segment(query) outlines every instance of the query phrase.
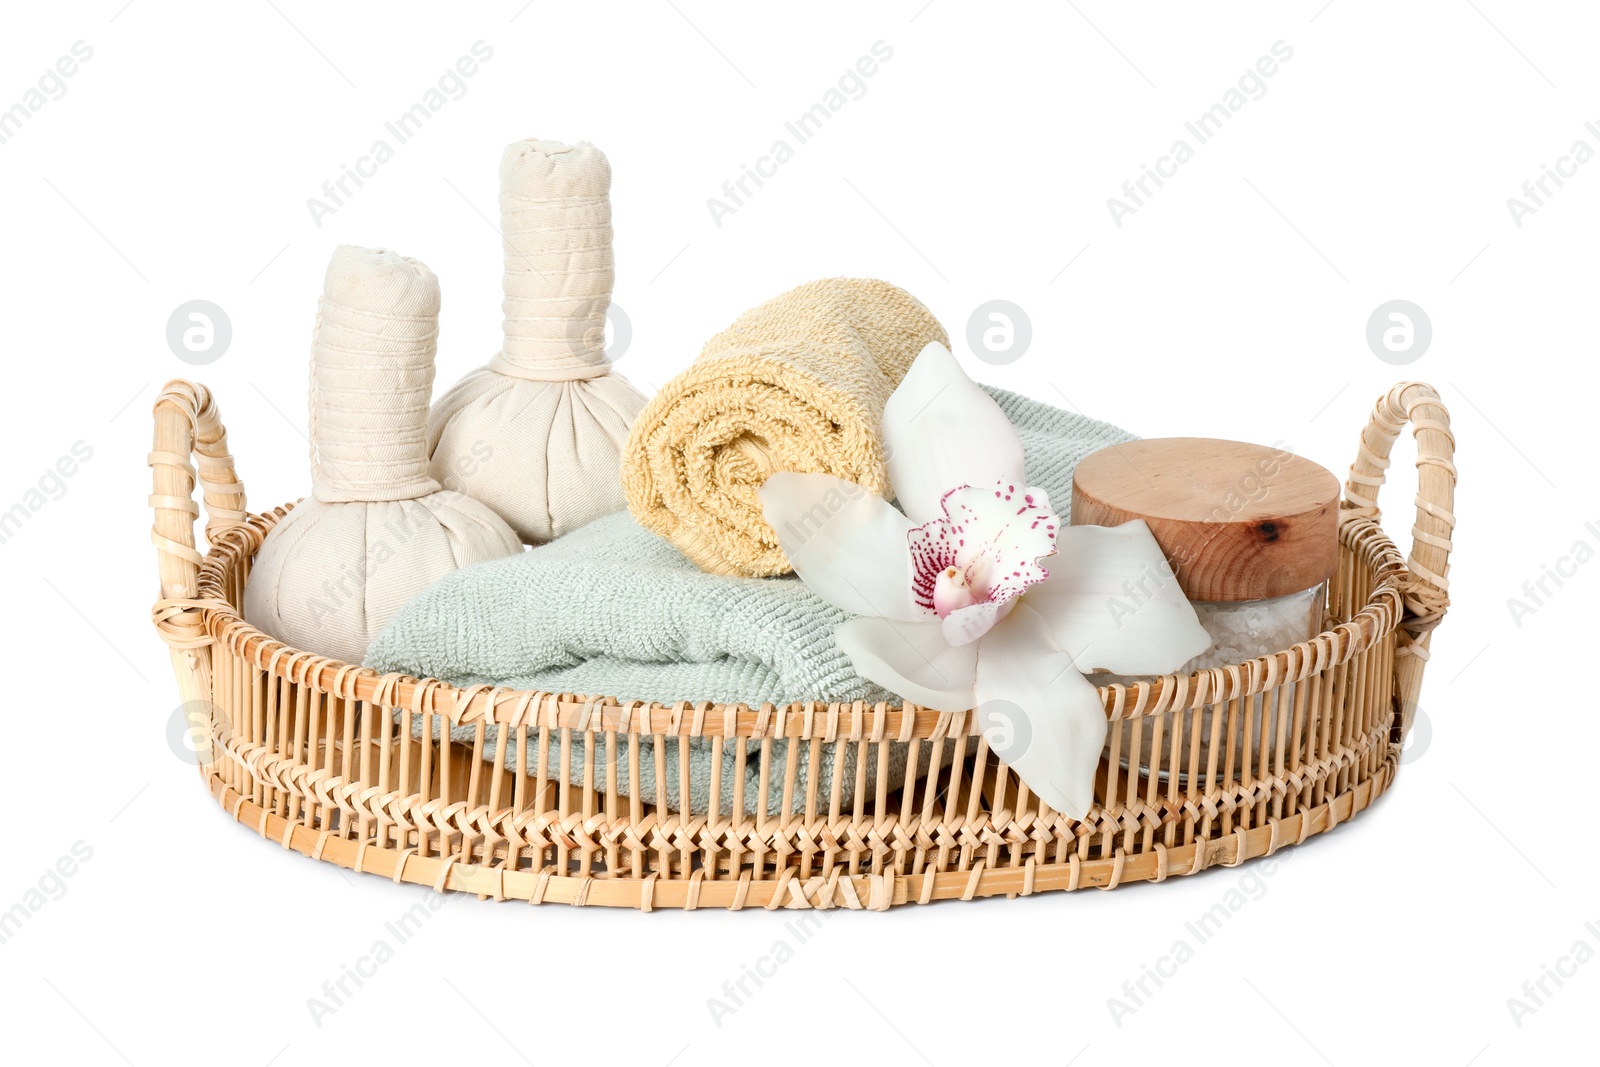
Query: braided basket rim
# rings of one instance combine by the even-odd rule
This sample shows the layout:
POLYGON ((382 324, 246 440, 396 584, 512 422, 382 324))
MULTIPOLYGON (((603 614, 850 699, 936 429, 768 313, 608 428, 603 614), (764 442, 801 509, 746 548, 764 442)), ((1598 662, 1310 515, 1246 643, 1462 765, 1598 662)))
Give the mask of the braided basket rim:
MULTIPOLYGON (((442 680, 380 671, 291 646, 250 625, 226 593, 226 576, 240 556, 252 558, 266 534, 296 506, 292 502, 216 532, 200 566, 199 587, 204 632, 213 640, 271 675, 348 699, 375 700, 447 717, 452 725, 505 724, 688 736, 894 739, 902 742, 977 733, 975 715, 929 710, 913 703, 801 701, 782 706, 685 699, 671 703, 625 700, 609 695, 562 693, 482 685, 460 688, 442 680)), ((1346 620, 1288 648, 1244 662, 1182 674, 1168 674, 1135 683, 1097 686, 1109 722, 1129 721, 1257 694, 1340 665, 1395 631, 1405 617, 1407 589, 1416 583, 1403 555, 1375 519, 1346 502, 1339 527, 1340 552, 1357 554, 1373 575, 1373 587, 1366 603, 1346 620)))

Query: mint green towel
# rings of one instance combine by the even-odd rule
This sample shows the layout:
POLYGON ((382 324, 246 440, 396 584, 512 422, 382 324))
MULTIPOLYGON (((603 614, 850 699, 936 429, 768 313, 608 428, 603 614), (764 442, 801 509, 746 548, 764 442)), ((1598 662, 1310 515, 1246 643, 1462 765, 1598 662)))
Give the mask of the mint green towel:
MULTIPOLYGON (((518 689, 584 694, 669 703, 684 700, 743 704, 894 700, 894 696, 858 676, 833 640, 832 630, 849 616, 809 592, 797 578, 736 578, 704 574, 663 539, 637 525, 627 513, 617 513, 518 556, 464 568, 435 583, 403 608, 367 650, 367 667, 441 679, 457 686, 487 683, 518 689)), ((988 388, 1022 437, 1029 484, 1045 488, 1059 514, 1068 513, 1072 470, 1080 459, 1101 447, 1134 439, 1118 428, 998 389, 988 388)), ((710 741, 690 741, 690 812, 705 813, 709 805, 712 754, 710 741)), ((788 741, 776 741, 765 811, 779 812, 788 741)), ((665 786, 671 809, 679 806, 678 742, 667 741, 665 786)), ((752 814, 763 800, 757 779, 759 741, 748 749, 745 796, 752 814)), ((726 746, 720 774, 722 814, 731 814, 735 767, 732 746, 726 746)), ((817 793, 824 808, 831 794, 836 746, 824 744, 817 793)), ((641 750, 640 783, 644 800, 656 798, 654 754, 647 743, 641 750)), ((791 809, 803 812, 810 745, 799 746, 799 784, 791 809)), ((853 804, 856 775, 852 750, 843 769, 842 804, 853 804)), ((891 789, 904 773, 904 745, 894 745, 890 759, 891 789)), ((574 737, 573 784, 582 782, 583 740, 574 737)), ((618 743, 618 782, 629 780, 629 747, 618 743)), ((538 736, 529 738, 528 767, 538 766, 538 736)), ((605 743, 597 738, 597 772, 604 781, 605 743)), ((866 774, 869 793, 877 788, 875 760, 866 774)), ((471 728, 455 728, 453 738, 471 743, 471 728)), ((495 750, 492 726, 485 750, 495 750)))

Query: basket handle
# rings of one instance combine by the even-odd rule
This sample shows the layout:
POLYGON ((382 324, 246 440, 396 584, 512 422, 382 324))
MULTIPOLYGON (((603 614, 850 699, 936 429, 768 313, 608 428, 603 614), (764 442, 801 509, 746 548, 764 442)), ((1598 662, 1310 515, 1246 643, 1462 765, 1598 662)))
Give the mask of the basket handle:
POLYGON ((200 511, 193 495, 197 480, 203 490, 207 515, 207 538, 247 522, 245 490, 237 478, 220 415, 206 386, 176 378, 168 383, 155 401, 153 445, 148 457, 153 486, 149 502, 155 513, 151 537, 157 549, 161 596, 152 609, 155 626, 170 650, 184 701, 207 699, 210 691, 210 637, 204 629, 203 611, 215 603, 199 599, 198 576, 203 557, 196 547, 194 524, 200 511))
POLYGON ((1403 730, 1410 727, 1432 632, 1448 610, 1448 569, 1456 517, 1453 511, 1457 472, 1453 459, 1455 448, 1449 414, 1436 389, 1424 382, 1409 381, 1396 384, 1378 401, 1361 436, 1358 453, 1345 486, 1344 516, 1381 518, 1377 494, 1384 482, 1392 445, 1409 422, 1417 443, 1418 490, 1415 498, 1416 516, 1407 574, 1401 581, 1406 613, 1400 623, 1401 639, 1396 667, 1403 730))

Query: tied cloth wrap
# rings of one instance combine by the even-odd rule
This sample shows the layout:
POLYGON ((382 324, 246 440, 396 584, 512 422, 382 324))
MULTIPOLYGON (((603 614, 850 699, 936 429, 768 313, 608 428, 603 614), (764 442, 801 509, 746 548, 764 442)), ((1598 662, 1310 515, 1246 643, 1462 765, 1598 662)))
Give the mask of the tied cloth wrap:
POLYGON ((504 259, 503 344, 487 365, 469 373, 438 401, 429 420, 427 439, 434 475, 441 483, 487 503, 510 523, 524 543, 539 544, 624 507, 617 476, 619 449, 645 399, 625 378, 613 373, 604 349, 605 325, 614 279, 610 201, 611 169, 605 154, 592 145, 525 140, 506 147, 500 167, 500 201, 504 259))
POLYGON ((458 567, 503 557, 522 550, 512 530, 483 504, 443 488, 430 474, 423 434, 434 372, 440 296, 438 280, 424 264, 391 251, 340 246, 329 264, 313 342, 309 393, 313 490, 265 537, 244 592, 244 617, 261 631, 292 646, 353 663, 360 662, 371 639, 414 594, 458 567))

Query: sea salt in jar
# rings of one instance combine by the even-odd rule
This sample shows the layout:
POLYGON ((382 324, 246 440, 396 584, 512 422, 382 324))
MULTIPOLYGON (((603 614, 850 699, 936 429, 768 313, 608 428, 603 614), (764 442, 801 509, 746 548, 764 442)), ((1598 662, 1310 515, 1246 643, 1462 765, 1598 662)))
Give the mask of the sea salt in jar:
MULTIPOLYGON (((1284 650, 1322 631, 1327 584, 1337 565, 1338 480, 1331 472, 1282 448, 1189 437, 1137 441, 1106 448, 1084 459, 1075 470, 1071 523, 1110 526, 1143 519, 1168 558, 1170 572, 1156 580, 1175 580, 1213 640, 1212 646, 1176 671, 1180 674, 1243 663, 1284 650)), ((1140 762, 1145 770, 1156 764, 1163 778, 1175 768, 1182 777, 1212 769, 1212 707, 1165 715, 1161 759, 1152 761, 1152 727, 1140 729, 1140 762)), ((1255 720, 1247 731, 1229 727, 1236 741, 1235 758, 1242 756, 1242 738, 1273 738, 1277 724, 1261 720, 1274 714, 1257 695, 1243 712, 1255 720)), ((1140 589, 1108 602, 1109 626, 1120 613, 1138 611, 1140 589)), ((1145 679, 1099 674, 1089 676, 1096 684, 1131 683, 1145 679)))
POLYGON ((1325 587, 1320 584, 1302 591, 1268 599, 1232 601, 1191 601, 1199 621, 1213 639, 1212 647, 1186 664, 1178 673, 1184 673, 1241 663, 1288 648, 1320 633, 1325 587))

